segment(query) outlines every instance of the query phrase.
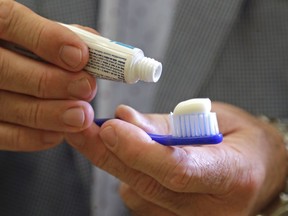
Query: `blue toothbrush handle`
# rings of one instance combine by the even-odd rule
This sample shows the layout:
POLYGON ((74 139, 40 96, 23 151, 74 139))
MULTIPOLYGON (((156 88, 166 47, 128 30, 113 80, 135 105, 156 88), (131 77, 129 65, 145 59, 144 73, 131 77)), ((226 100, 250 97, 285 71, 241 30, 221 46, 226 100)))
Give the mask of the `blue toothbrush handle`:
POLYGON ((112 118, 100 118, 98 119, 94 119, 94 122, 100 127, 107 121, 111 119, 112 118))
MULTIPOLYGON (((170 135, 159 135, 155 134, 147 133, 151 138, 153 140, 163 145, 168 146, 187 145, 198 145, 213 144, 217 144, 221 143, 223 139, 223 135, 221 133, 214 135, 210 136, 192 137, 177 137, 170 135)), ((105 118, 101 119, 94 119, 94 121, 97 125, 101 127, 109 118, 105 118)))
POLYGON ((148 133, 149 136, 155 141, 163 145, 169 146, 186 145, 200 145, 217 144, 221 143, 223 139, 223 135, 219 133, 220 134, 210 136, 192 137, 177 137, 170 135, 162 135, 152 134, 148 133))

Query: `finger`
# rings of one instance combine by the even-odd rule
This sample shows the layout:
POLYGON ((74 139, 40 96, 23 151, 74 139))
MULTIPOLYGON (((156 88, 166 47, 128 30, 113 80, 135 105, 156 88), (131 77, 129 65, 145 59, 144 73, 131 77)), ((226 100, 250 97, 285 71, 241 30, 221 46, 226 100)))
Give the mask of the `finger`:
POLYGON ((76 34, 64 27, 52 21, 46 19, 36 14, 26 7, 14 1, 4 0, 0 0, 0 34, 1 38, 19 45, 35 53, 44 59, 61 67, 71 71, 78 71, 86 65, 89 56, 87 47, 76 34))
MULTIPOLYGON (((195 208, 199 209, 199 205, 203 204, 205 200, 209 200, 203 208, 206 209, 214 200, 219 206, 219 201, 215 200, 213 196, 207 195, 189 193, 188 191, 184 193, 180 193, 172 191, 164 187, 152 177, 128 166, 114 154, 108 150, 102 142, 99 136, 99 127, 93 123, 92 126, 80 133, 66 133, 65 138, 71 145, 83 154, 95 165, 115 176, 127 184, 145 200, 148 200, 156 205, 175 213, 179 215, 188 215, 191 209, 195 208)), ((131 203, 131 207, 137 208, 137 203, 131 203)), ((111 120, 111 122, 118 121, 120 120, 111 120)), ((133 143, 136 145, 139 143, 133 143)), ((109 124, 108 122, 104 124, 109 124)))
MULTIPOLYGON (((251 169, 250 165, 246 167, 242 161, 241 155, 235 155, 231 149, 229 155, 225 149, 227 145, 223 143, 223 148, 218 148, 209 146, 205 147, 192 147, 188 148, 168 147, 160 145, 150 140, 144 132, 135 126, 119 120, 110 120, 101 127, 99 134, 103 142, 112 153, 119 158, 120 162, 110 163, 106 162, 104 169, 108 169, 111 173, 126 183, 143 198, 152 202, 155 204, 179 215, 191 215, 191 209, 201 210, 202 214, 195 213, 194 215, 210 215, 217 211, 222 213, 228 211, 226 207, 219 209, 219 204, 228 203, 234 206, 239 206, 239 210, 244 207, 234 203, 237 198, 229 196, 231 193, 238 194, 245 200, 253 196, 256 186, 251 183, 246 171, 251 169), (123 164, 128 167, 123 168, 123 164)), ((105 160, 110 161, 111 157, 105 160)))
POLYGON ((173 213, 168 210, 163 208, 148 201, 143 198, 138 194, 130 187, 126 184, 122 183, 120 187, 119 193, 125 204, 129 209, 131 212, 133 216, 147 216, 145 215, 154 216, 175 216, 177 215, 173 213))
POLYGON ((54 100, 40 100, 36 98, 26 96, 2 91, 0 91, 0 105, 1 103, 0 111, 0 121, 2 121, 34 128, 47 130, 68 132, 74 132, 83 130, 91 125, 94 115, 93 110, 89 103, 82 101, 78 101, 72 100, 68 101, 54 100))
MULTIPOLYGON (((173 148, 169 150, 161 150, 164 146, 145 145, 145 147, 128 140, 124 141, 125 146, 130 143, 134 147, 123 147, 129 149, 125 154, 129 154, 119 158, 122 160, 129 161, 123 158, 130 158, 132 162, 135 158, 138 163, 134 162, 134 168, 154 177, 166 187, 179 192, 184 191, 204 193, 208 192, 219 193, 223 192, 223 188, 227 189, 232 187, 233 183, 237 182, 237 178, 242 178, 244 183, 249 180, 242 177, 243 162, 244 158, 240 153, 241 152, 239 143, 243 143, 244 137, 248 135, 245 132, 248 123, 255 122, 247 113, 240 109, 230 105, 218 102, 213 104, 213 111, 217 112, 218 118, 220 122, 220 129, 227 135, 232 133, 238 130, 238 137, 225 136, 224 141, 220 148, 213 146, 197 147, 173 148), (146 148, 148 153, 141 154, 146 148), (133 155, 141 155, 134 158, 133 155), (244 132, 239 132, 242 128, 244 132), (160 159, 165 157, 165 161, 160 159), (151 166, 151 170, 146 169, 151 166), (154 151, 157 153, 149 154, 154 151), (139 147, 137 151, 135 146, 139 147), (159 148, 159 156, 158 153, 157 148, 159 148), (234 119, 232 123, 230 119, 234 119), (237 147, 234 143, 238 143, 237 147), (232 180, 227 182, 227 179, 232 180), (131 149, 131 155, 129 153, 131 149), (140 164, 138 168, 137 164, 140 164), (163 167, 160 169, 157 167, 163 167)), ((119 118, 131 123, 143 129, 148 132, 161 133, 169 133, 170 129, 170 124, 167 115, 156 115, 154 114, 144 115, 130 107, 121 105, 116 109, 116 114, 119 118)), ((132 133, 137 134, 131 130, 127 129, 132 133)), ((119 156, 118 150, 115 154, 119 156)))
POLYGON ((100 130, 99 126, 94 123, 90 126, 90 127, 80 132, 76 133, 65 133, 65 140, 72 146, 87 157, 93 164, 97 166, 113 173, 113 170, 109 170, 109 168, 112 168, 114 164, 118 164, 119 166, 119 172, 125 172, 126 166, 113 154, 104 146, 99 136, 99 130, 100 130))
POLYGON ((225 135, 232 133, 236 130, 245 129, 249 128, 251 125, 256 123, 255 118, 242 109, 231 105, 220 102, 213 102, 212 105, 212 111, 217 113, 217 117, 220 131, 225 135))
POLYGON ((121 105, 117 107, 115 114, 118 118, 135 125, 141 128, 145 131, 149 133, 160 134, 167 134, 171 133, 171 127, 168 115, 152 114, 148 114, 144 115, 131 107, 125 105, 121 105), (154 125, 155 121, 160 122, 162 123, 160 124, 154 125))
POLYGON ((63 134, 55 132, 40 130, 33 129, 10 124, 0 123, 0 150, 15 151, 35 151, 44 150, 52 147, 60 143, 63 139, 63 134))
POLYGON ((42 98, 60 99, 75 98, 81 99, 89 101, 95 96, 97 90, 95 78, 85 72, 71 73, 65 70, 46 63, 36 61, 12 52, 4 49, 0 48, 0 89, 16 92, 42 98))
POLYGON ((95 34, 99 35, 99 32, 98 32, 94 29, 87 26, 84 26, 76 24, 72 24, 72 25, 87 31, 95 34))
POLYGON ((168 209, 172 209, 178 206, 177 202, 173 202, 179 198, 185 198, 186 195, 182 196, 165 188, 154 179, 152 177, 126 166, 124 162, 119 159, 118 157, 108 150, 102 142, 99 136, 99 128, 96 124, 92 124, 89 128, 79 133, 65 133, 65 140, 71 145, 84 155, 96 166, 108 172, 119 179, 128 184, 136 191, 148 200, 150 200, 162 206, 168 206, 168 209))
POLYGON ((222 187, 230 186, 223 183, 228 184, 226 179, 234 179, 236 174, 239 169, 234 157, 238 160, 239 156, 233 154, 233 150, 229 155, 230 159, 226 153, 226 144, 221 148, 213 146, 200 147, 198 146, 181 148, 179 147, 169 147, 161 145, 155 142, 143 131, 137 127, 128 123, 118 120, 112 120, 107 122, 102 126, 99 134, 103 142, 109 150, 113 153, 126 165, 131 168, 139 171, 151 176, 163 185, 173 191, 182 192, 213 193, 223 193, 222 187), (229 164, 224 162, 229 160, 229 164))
MULTIPOLYGON (((154 203, 154 200, 148 200, 144 198, 140 195, 134 189, 127 185, 123 184, 120 189, 120 195, 123 200, 125 204, 130 210, 133 216, 144 216, 148 215, 163 216, 190 215, 189 216, 216 215, 227 215, 227 211, 231 215, 248 215, 247 207, 246 203, 242 200, 239 202, 235 196, 230 199, 226 200, 222 198, 216 197, 212 194, 191 194, 187 193, 179 194, 173 194, 175 196, 165 197, 160 201, 154 203), (166 202, 164 205, 162 204, 166 202), (160 203, 159 205, 156 203, 160 203), (163 205, 163 207, 159 206, 163 205)), ((246 194, 244 194, 243 199, 246 199, 246 194)))
POLYGON ((152 193, 152 190, 148 190, 150 183, 152 188, 153 186, 153 191, 155 191, 155 194, 160 194, 164 195, 162 188, 162 186, 149 176, 145 174, 133 169, 129 167, 114 154, 104 145, 99 135, 100 128, 96 124, 92 124, 90 127, 78 133, 65 133, 65 140, 71 145, 84 155, 95 165, 100 168, 105 170, 113 175, 118 178, 129 184, 139 188, 144 194, 147 189, 147 193, 152 193))

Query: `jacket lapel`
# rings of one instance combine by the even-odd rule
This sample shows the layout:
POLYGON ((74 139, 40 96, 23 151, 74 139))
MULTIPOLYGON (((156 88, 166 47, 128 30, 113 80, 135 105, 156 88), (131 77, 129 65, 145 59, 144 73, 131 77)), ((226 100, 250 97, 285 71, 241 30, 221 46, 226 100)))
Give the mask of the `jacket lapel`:
POLYGON ((173 109, 175 105, 181 101, 196 97, 199 89, 212 72, 218 56, 221 54, 222 47, 234 24, 237 20, 243 4, 246 0, 213 0, 181 0, 178 4, 175 20, 167 50, 166 57, 163 66, 163 74, 159 82, 158 89, 154 105, 154 112, 169 112, 173 109))

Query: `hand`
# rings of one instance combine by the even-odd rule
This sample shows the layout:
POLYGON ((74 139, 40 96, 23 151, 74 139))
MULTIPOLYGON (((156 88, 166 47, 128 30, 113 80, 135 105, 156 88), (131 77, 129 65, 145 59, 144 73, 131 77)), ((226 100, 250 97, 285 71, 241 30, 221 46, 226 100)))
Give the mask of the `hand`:
POLYGON ((217 112, 220 130, 224 135, 223 143, 216 145, 172 147, 167 147, 154 142, 144 131, 161 134, 168 133, 169 125, 167 116, 161 115, 143 115, 129 107, 121 106, 117 109, 116 114, 122 121, 117 119, 106 122, 100 129, 95 125, 78 134, 67 134, 67 140, 76 148, 89 158, 93 164, 107 171, 124 182, 120 190, 124 201, 135 215, 202 215, 254 215, 276 196, 283 187, 286 174, 286 153, 282 138, 273 127, 255 118, 242 110, 230 105, 213 102, 212 109, 217 112))
POLYGON ((63 138, 63 132, 78 132, 90 126, 93 120, 93 110, 88 102, 96 95, 96 80, 86 72, 82 71, 88 60, 89 55, 87 46, 73 32, 54 22, 41 17, 22 5, 12 0, 0 0, 0 36, 1 40, 0 53, 0 150, 25 151, 33 151, 49 148, 60 143, 63 138), (38 61, 7 49, 7 48, 16 45, 34 53, 45 61, 38 61))

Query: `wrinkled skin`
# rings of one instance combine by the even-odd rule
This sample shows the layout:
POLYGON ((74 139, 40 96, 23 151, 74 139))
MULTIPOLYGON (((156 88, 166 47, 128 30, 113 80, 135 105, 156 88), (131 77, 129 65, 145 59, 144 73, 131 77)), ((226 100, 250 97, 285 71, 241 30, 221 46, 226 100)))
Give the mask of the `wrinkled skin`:
POLYGON ((217 215, 255 215, 276 196, 283 189, 287 169, 286 164, 287 157, 282 138, 275 128, 261 121, 242 110, 233 106, 221 103, 213 103, 212 108, 217 114, 220 130, 224 136, 223 143, 216 145, 169 147, 163 146, 152 140, 145 132, 164 134, 169 132, 169 125, 167 115, 150 114, 144 115, 127 106, 119 106, 115 114, 119 119, 109 120, 100 128, 95 124, 81 133, 65 134, 68 142, 81 152, 95 165, 117 177, 122 181, 120 193, 125 203, 133 215, 169 216, 179 215, 196 216, 217 215))
POLYGON ((0 150, 19 151, 36 151, 50 148, 60 143, 63 139, 63 132, 78 132, 89 127, 93 120, 94 113, 92 108, 88 102, 92 100, 96 93, 96 80, 90 75, 82 70, 88 61, 89 55, 87 46, 83 43, 77 35, 64 27, 54 22, 41 17, 22 5, 12 0, 0 0, 0 150), (30 58, 11 49, 14 44, 28 50, 41 58, 41 61, 30 58))

